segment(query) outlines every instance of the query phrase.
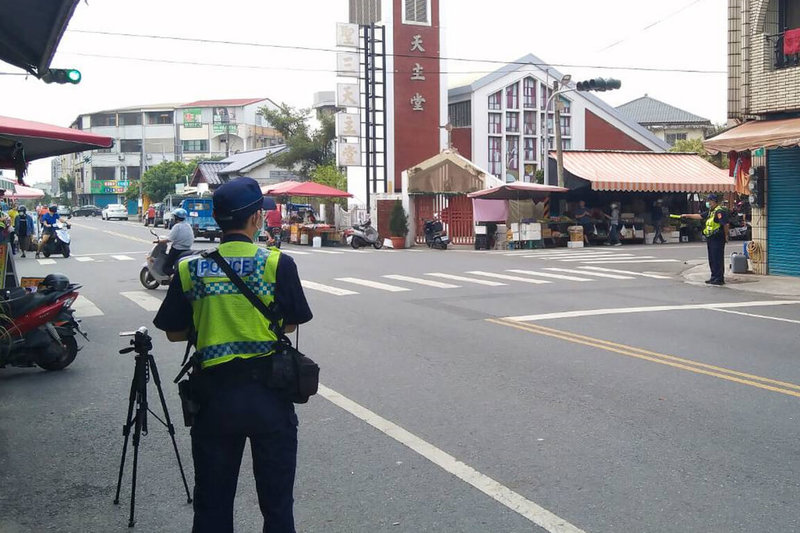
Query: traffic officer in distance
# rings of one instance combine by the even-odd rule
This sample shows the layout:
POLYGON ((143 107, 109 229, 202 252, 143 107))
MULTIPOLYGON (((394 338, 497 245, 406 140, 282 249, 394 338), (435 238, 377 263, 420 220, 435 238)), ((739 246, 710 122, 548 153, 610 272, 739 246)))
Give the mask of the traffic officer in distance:
POLYGON ((719 196, 715 194, 708 194, 706 204, 707 210, 699 214, 682 214, 680 217, 701 220, 705 220, 703 232, 707 242, 708 258, 711 276, 705 283, 711 285, 724 285, 724 248, 729 236, 728 219, 728 211, 719 204, 719 196))
MULTIPOLYGON (((195 475, 193 532, 233 532, 233 505, 245 440, 249 437, 253 458, 253 468, 265 532, 294 532, 293 494, 297 449, 297 420, 293 404, 265 385, 270 371, 271 346, 276 339, 269 322, 235 286, 212 259, 194 256, 182 259, 154 323, 174 343, 194 337, 196 357, 201 369, 195 377, 201 385, 200 409, 191 431, 195 475)), ((218 251, 266 305, 276 302, 284 330, 288 333, 312 318, 293 259, 276 249, 265 249, 252 242, 252 237, 263 223, 263 209, 274 208, 274 202, 264 198, 256 181, 246 176, 223 184, 213 195, 214 217, 224 233, 218 251)))

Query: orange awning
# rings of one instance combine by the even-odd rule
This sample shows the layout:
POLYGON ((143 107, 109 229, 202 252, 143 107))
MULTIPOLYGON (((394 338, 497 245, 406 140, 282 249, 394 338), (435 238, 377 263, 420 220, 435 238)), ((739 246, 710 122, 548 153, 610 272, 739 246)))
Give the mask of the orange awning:
POLYGON ((726 131, 710 139, 705 140, 703 144, 710 153, 752 150, 760 148, 790 147, 800 145, 800 117, 791 119, 750 121, 726 131))
POLYGON ((641 192, 717 192, 734 191, 734 179, 728 176, 728 172, 715 166, 696 154, 673 153, 604 151, 563 151, 564 169, 580 179, 590 182, 592 190, 600 191, 641 192))

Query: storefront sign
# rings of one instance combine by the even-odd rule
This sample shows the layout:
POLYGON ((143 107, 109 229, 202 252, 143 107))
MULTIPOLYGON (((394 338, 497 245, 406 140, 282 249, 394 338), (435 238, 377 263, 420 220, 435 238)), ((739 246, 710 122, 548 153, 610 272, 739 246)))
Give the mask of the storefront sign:
POLYGON ((360 137, 360 115, 357 113, 336 113, 336 129, 337 137, 360 137))
POLYGON ((121 194, 126 192, 130 183, 128 180, 91 180, 91 193, 96 194, 121 194))
POLYGON ((227 132, 234 134, 238 133, 238 124, 232 124, 214 123, 212 126, 212 132, 215 134, 219 134, 226 133, 226 125, 227 127, 227 132))
POLYGON ((202 127, 202 110, 199 108, 193 108, 189 109, 183 109, 183 126, 186 128, 198 128, 202 127))

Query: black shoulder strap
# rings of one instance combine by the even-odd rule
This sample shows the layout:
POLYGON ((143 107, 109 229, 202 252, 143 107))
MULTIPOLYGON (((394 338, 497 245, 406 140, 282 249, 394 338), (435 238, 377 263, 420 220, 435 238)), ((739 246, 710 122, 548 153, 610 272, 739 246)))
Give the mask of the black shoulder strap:
POLYGON ((288 339, 283 332, 278 329, 281 318, 274 310, 266 306, 262 300, 258 298, 242 279, 235 273, 228 263, 220 254, 218 248, 205 251, 201 255, 206 258, 209 258, 215 261, 222 271, 226 274, 229 279, 239 290, 253 305, 257 309, 261 312, 264 317, 273 324, 275 330, 279 337, 284 338, 288 341, 288 339))

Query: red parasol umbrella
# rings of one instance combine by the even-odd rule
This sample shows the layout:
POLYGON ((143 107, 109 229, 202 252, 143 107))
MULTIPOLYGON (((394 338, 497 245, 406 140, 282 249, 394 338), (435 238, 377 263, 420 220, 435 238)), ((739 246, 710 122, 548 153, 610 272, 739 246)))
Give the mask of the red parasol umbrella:
POLYGON ((314 182, 294 182, 290 181, 262 187, 262 193, 266 195, 280 196, 278 195, 305 197, 328 198, 348 198, 353 196, 350 193, 314 182))

